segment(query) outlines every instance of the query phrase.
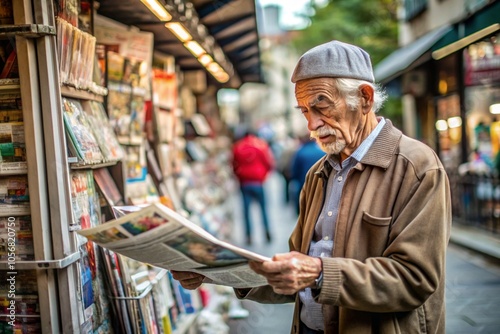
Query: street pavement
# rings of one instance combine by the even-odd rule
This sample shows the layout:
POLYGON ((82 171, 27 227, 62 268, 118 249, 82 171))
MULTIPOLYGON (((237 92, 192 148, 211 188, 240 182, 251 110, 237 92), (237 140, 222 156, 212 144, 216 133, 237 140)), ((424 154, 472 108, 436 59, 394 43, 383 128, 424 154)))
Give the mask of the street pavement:
MULTIPOLYGON (((447 255, 446 301, 447 311, 447 334, 500 334, 500 260, 480 253, 450 242, 447 255)), ((241 200, 237 189, 235 194, 232 198, 234 210, 233 242, 244 247, 264 255, 269 256, 288 250, 288 237, 294 226, 296 217, 292 205, 285 205, 283 191, 283 180, 279 174, 272 173, 265 185, 273 240, 271 244, 266 244, 259 212, 256 205, 252 209, 254 245, 248 247, 243 243, 244 237, 241 210, 241 200)), ((249 317, 241 319, 229 319, 230 334, 286 334, 290 333, 290 327, 293 310, 293 304, 275 305, 269 305, 261 304, 250 301, 242 301, 242 306, 249 311, 249 317)))
POLYGON ((500 260, 484 256, 479 253, 451 243, 448 248, 447 263, 446 294, 447 316, 447 333, 454 334, 473 334, 477 333, 490 334, 500 334, 500 260))

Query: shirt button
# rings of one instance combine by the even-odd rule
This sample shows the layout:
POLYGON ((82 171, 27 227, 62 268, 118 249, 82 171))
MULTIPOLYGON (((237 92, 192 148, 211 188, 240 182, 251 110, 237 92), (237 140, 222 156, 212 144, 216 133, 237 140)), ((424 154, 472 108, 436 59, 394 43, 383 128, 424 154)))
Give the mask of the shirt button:
POLYGON ((329 240, 329 238, 330 237, 326 236, 324 238, 325 241, 329 240))
POLYGON ((340 182, 344 179, 343 178, 342 176, 338 176, 338 179, 337 177, 338 182, 340 182))
POLYGON ((327 216, 332 216, 333 214, 332 210, 331 212, 330 210, 327 214, 329 215, 327 216))
POLYGON ((320 257, 324 257, 325 255, 325 253, 323 251, 320 255, 320 257))

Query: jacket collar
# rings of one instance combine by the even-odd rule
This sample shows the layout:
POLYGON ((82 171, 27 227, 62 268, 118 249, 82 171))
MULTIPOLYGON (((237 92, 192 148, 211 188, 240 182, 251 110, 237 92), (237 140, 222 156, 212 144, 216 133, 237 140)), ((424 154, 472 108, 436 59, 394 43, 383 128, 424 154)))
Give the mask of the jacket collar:
POLYGON ((326 155, 322 158, 321 159, 320 168, 314 173, 315 175, 320 177, 324 180, 328 180, 329 175, 333 168, 329 161, 328 160, 328 155, 326 155))
POLYGON ((361 163, 371 165, 377 166, 385 169, 389 166, 397 149, 398 149, 400 140, 402 136, 402 132, 393 126, 390 120, 386 119, 386 123, 368 151, 365 155, 361 160, 361 163))

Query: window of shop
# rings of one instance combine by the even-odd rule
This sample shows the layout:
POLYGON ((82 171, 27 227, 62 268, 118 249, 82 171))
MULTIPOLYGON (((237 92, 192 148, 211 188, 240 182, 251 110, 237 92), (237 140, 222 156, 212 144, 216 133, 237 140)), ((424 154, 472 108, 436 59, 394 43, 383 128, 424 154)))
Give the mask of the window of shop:
POLYGON ((500 86, 493 87, 489 86, 474 86, 472 87, 467 87, 465 91, 465 104, 467 120, 467 132, 469 140, 469 150, 476 155, 475 158, 483 160, 490 168, 495 167, 493 163, 500 148, 500 114, 496 114, 489 112, 492 105, 500 103, 500 86))
POLYGON ((472 153, 469 160, 476 159, 480 159, 484 164, 484 168, 489 168, 491 173, 498 172, 495 167, 495 160, 500 151, 500 34, 496 34, 484 40, 470 45, 463 51, 464 59, 465 108, 466 108, 468 142, 469 148, 472 153))
POLYGON ((438 61, 436 65, 437 71, 437 78, 436 83, 435 90, 440 96, 451 94, 449 93, 457 92, 458 86, 457 71, 459 67, 458 64, 458 55, 455 53, 438 61))
POLYGON ((456 170, 463 159, 461 146, 462 136, 462 121, 460 109, 460 100, 458 92, 458 79, 457 72, 459 68, 457 54, 453 54, 440 60, 436 64, 435 84, 434 91, 438 97, 435 104, 436 110, 436 118, 435 127, 437 131, 440 157, 447 170, 456 170))
POLYGON ((462 120, 460 116, 460 107, 458 94, 453 94, 448 96, 442 97, 437 100, 437 120, 435 125, 438 132, 438 136, 440 151, 440 157, 444 165, 447 170, 453 170, 457 168, 461 161, 461 152, 460 143, 462 139, 461 135, 462 131, 462 120))

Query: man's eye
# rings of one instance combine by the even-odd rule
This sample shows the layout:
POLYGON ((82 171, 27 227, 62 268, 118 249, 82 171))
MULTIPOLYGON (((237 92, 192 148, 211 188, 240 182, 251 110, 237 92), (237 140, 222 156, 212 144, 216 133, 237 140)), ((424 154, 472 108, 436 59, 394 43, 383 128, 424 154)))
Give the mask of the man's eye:
POLYGON ((328 112, 329 111, 329 107, 327 106, 316 106, 314 109, 315 112, 320 114, 324 114, 328 112))

